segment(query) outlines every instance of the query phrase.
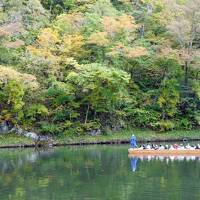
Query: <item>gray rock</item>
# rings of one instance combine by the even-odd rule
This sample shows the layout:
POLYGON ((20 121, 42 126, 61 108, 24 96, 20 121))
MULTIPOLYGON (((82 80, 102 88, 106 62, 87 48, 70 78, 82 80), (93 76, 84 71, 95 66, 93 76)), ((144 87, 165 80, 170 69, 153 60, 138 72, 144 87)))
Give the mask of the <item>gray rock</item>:
POLYGON ((3 122, 1 123, 0 124, 0 134, 9 133, 14 133, 18 135, 24 136, 32 139, 35 143, 35 145, 43 145, 41 146, 48 145, 50 147, 54 146, 53 145, 53 139, 51 137, 47 136, 39 135, 33 132, 26 131, 19 127, 14 126, 11 128, 8 123, 4 122, 3 122))
POLYGON ((19 128, 16 129, 16 134, 21 135, 25 134, 24 133, 23 129, 19 128))
POLYGON ((10 133, 17 133, 17 128, 15 126, 12 128, 11 129, 9 132, 10 133))
POLYGON ((32 132, 27 132, 23 135, 26 137, 32 138, 34 140, 38 140, 39 138, 39 137, 36 133, 32 132))
POLYGON ((39 141, 49 141, 49 137, 47 136, 39 136, 39 141))
POLYGON ((101 134, 101 130, 99 129, 95 130, 92 130, 87 133, 92 136, 96 136, 101 134))
POLYGON ((0 134, 5 134, 9 132, 9 127, 7 123, 6 122, 2 122, 1 124, 0 122, 0 134))

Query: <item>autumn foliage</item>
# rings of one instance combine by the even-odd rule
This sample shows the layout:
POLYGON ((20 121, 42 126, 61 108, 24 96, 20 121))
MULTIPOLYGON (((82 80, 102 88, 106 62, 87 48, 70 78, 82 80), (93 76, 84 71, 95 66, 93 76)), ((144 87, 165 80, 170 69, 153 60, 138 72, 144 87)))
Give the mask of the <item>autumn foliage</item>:
POLYGON ((46 0, 20 1, 8 0, 0 4, 0 121, 4 121, 30 129, 34 129, 43 134, 80 135, 93 130, 99 130, 106 132, 129 127, 149 128, 158 131, 199 128, 200 124, 200 52, 199 48, 200 22, 200 0, 175 1, 171 0, 120 0, 116 1, 106 0, 80 0, 66 1, 46 0))

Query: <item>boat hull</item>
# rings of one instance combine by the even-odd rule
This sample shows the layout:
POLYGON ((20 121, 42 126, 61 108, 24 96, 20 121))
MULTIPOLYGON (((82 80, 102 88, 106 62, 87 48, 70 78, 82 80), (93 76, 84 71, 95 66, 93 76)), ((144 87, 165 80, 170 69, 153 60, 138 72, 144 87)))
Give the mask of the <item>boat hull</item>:
POLYGON ((194 150, 190 150, 186 149, 182 150, 167 150, 169 149, 163 150, 150 150, 144 149, 146 150, 139 149, 135 149, 129 148, 131 149, 128 149, 129 156, 139 156, 144 155, 161 156, 195 156, 200 157, 200 149, 194 150))

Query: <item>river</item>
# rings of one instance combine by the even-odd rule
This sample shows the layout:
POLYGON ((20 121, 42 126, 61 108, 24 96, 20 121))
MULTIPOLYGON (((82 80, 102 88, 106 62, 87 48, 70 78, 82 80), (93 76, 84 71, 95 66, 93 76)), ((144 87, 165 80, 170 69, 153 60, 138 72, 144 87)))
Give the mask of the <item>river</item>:
POLYGON ((163 158, 165 157, 128 158, 127 149, 128 145, 110 145, 106 146, 82 146, 53 148, 48 150, 20 149, 4 149, 0 150, 0 200, 134 200, 200 200, 200 159, 195 157, 183 158, 185 157, 175 157, 163 158))

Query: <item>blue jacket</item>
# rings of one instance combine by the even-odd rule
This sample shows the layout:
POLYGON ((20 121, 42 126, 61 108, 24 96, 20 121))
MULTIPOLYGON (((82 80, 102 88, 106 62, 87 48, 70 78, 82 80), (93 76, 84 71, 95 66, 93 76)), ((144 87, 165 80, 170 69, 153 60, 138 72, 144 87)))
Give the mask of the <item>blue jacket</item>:
POLYGON ((132 148, 136 148, 137 147, 137 143, 136 138, 135 136, 131 136, 130 140, 130 144, 132 148))

